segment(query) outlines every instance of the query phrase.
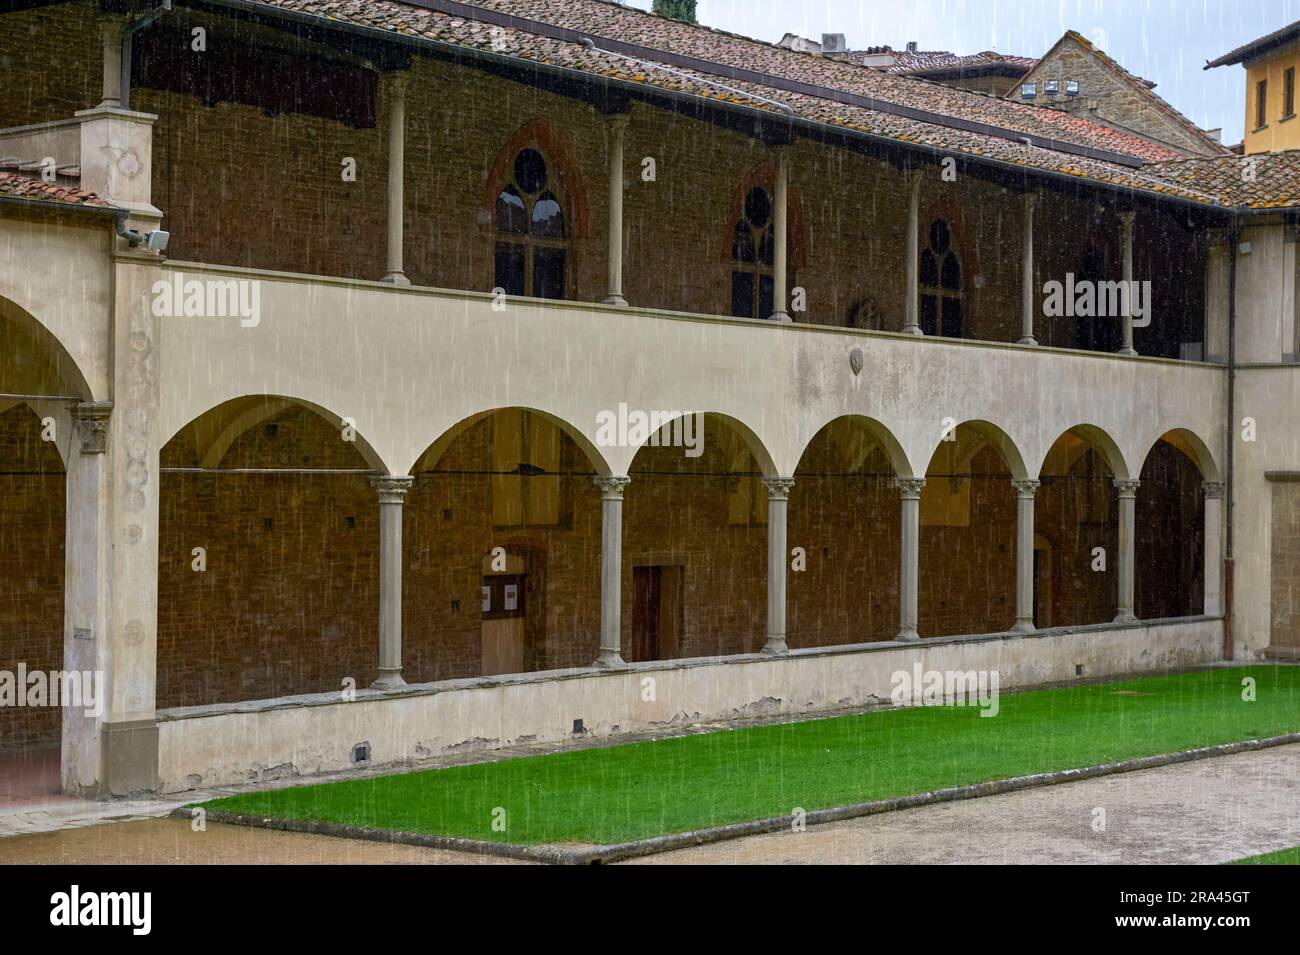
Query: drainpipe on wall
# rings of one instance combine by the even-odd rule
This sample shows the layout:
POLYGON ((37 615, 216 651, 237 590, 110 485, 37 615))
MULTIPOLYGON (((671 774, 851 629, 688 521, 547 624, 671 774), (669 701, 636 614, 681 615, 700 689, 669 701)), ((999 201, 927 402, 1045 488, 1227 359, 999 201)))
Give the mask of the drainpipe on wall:
POLYGON ((1235 360, 1237 259, 1239 235, 1235 216, 1229 234, 1228 333, 1228 367, 1226 449, 1226 514, 1224 570, 1224 659, 1229 661, 1234 658, 1233 618, 1234 614, 1233 561, 1234 456, 1235 442, 1235 360))

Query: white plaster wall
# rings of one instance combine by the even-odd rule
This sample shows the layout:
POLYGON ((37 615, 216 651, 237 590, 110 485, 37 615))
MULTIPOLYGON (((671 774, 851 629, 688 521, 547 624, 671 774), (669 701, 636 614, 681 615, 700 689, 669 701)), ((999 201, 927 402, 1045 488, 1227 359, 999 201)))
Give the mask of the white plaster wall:
POLYGON ((1234 436, 1234 641, 1237 658, 1251 659, 1270 644, 1271 635, 1271 609, 1272 487, 1265 477, 1267 471, 1300 471, 1300 365, 1279 365, 1269 368, 1242 369, 1237 374, 1236 429, 1234 436), (1241 422, 1247 417, 1255 419, 1255 441, 1244 440, 1241 422))
MULTIPOLYGON (((1012 470, 1035 475, 1052 443, 1073 425, 1090 424, 1111 435, 1121 459, 1111 466, 1136 475, 1150 447, 1166 430, 1186 428, 1207 448, 1203 467, 1213 478, 1223 433, 1223 371, 1210 366, 987 343, 919 339, 891 334, 518 299, 498 313, 487 295, 229 269, 171 262, 162 277, 259 280, 261 315, 256 327, 244 327, 238 318, 163 318, 160 334, 160 437, 164 442, 190 421, 226 400, 250 394, 275 394, 306 401, 338 417, 352 417, 380 467, 405 474, 432 443, 467 417, 499 407, 523 406, 551 414, 572 426, 580 443, 595 447, 598 413, 626 401, 631 409, 721 412, 738 420, 754 437, 760 464, 769 472, 792 475, 804 448, 824 425, 844 414, 874 418, 898 440, 898 470, 922 474, 942 437, 945 419, 990 421, 1008 435, 1023 462, 1012 460, 1012 470), (864 370, 855 377, 848 358, 854 346, 864 352, 864 370)), ((625 474, 636 447, 595 448, 597 467, 625 474)))
POLYGON ((1222 642, 1222 620, 1195 620, 1050 631, 1028 636, 1001 635, 924 641, 919 645, 881 644, 834 650, 797 651, 784 658, 756 656, 637 665, 623 671, 580 670, 409 687, 399 695, 361 691, 354 702, 342 702, 335 694, 159 712, 161 790, 168 792, 257 781, 273 770, 280 777, 346 770, 354 743, 370 742, 375 765, 412 762, 469 748, 492 749, 527 741, 558 741, 569 738, 576 718, 595 736, 651 730, 664 724, 714 721, 752 715, 800 714, 889 700, 892 673, 920 664, 927 670, 998 670, 1003 690, 1076 679, 1075 665, 1083 664, 1086 678, 1164 671, 1218 660, 1222 642), (655 702, 644 702, 642 688, 646 677, 655 679, 655 702))
POLYGON ((112 367, 109 330, 113 304, 111 245, 113 230, 111 218, 86 215, 58 220, 43 214, 10 215, 0 212, 0 295, 31 316, 55 337, 79 370, 93 400, 110 400, 112 367))

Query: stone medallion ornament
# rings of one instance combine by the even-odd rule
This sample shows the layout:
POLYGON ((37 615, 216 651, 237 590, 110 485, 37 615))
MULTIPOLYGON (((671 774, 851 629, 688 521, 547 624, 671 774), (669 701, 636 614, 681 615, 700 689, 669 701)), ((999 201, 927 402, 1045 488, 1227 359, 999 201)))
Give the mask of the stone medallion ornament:
POLYGON ((855 376, 860 374, 864 365, 864 355, 861 348, 856 347, 851 350, 849 358, 851 370, 855 376))

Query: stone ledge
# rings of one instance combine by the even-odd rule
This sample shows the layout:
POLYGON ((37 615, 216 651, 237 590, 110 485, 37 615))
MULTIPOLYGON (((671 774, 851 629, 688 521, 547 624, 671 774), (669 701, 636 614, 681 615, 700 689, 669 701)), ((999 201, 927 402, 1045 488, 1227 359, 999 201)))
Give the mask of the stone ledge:
POLYGON ((1190 617, 1052 628, 1027 632, 1004 631, 987 634, 928 637, 918 641, 883 641, 792 650, 784 654, 755 653, 634 663, 618 669, 590 667, 551 670, 501 676, 475 677, 421 684, 408 684, 394 689, 358 689, 350 702, 342 700, 339 692, 307 694, 241 702, 160 709, 155 716, 158 723, 306 707, 327 706, 427 696, 466 690, 617 676, 629 673, 647 673, 725 665, 772 664, 830 656, 924 649, 928 647, 1000 641, 1050 639, 1077 634, 1144 629, 1220 620, 1219 616, 1190 617))

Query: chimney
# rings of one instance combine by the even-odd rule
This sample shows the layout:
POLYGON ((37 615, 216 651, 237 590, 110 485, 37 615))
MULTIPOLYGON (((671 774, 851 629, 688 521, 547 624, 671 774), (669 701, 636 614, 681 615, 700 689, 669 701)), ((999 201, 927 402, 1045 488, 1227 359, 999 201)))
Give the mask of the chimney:
POLYGON ((916 53, 918 50, 918 41, 908 41, 906 45, 906 52, 911 53, 916 53))
POLYGON ((653 0, 652 12, 657 15, 691 24, 697 24, 696 7, 696 0, 653 0))

